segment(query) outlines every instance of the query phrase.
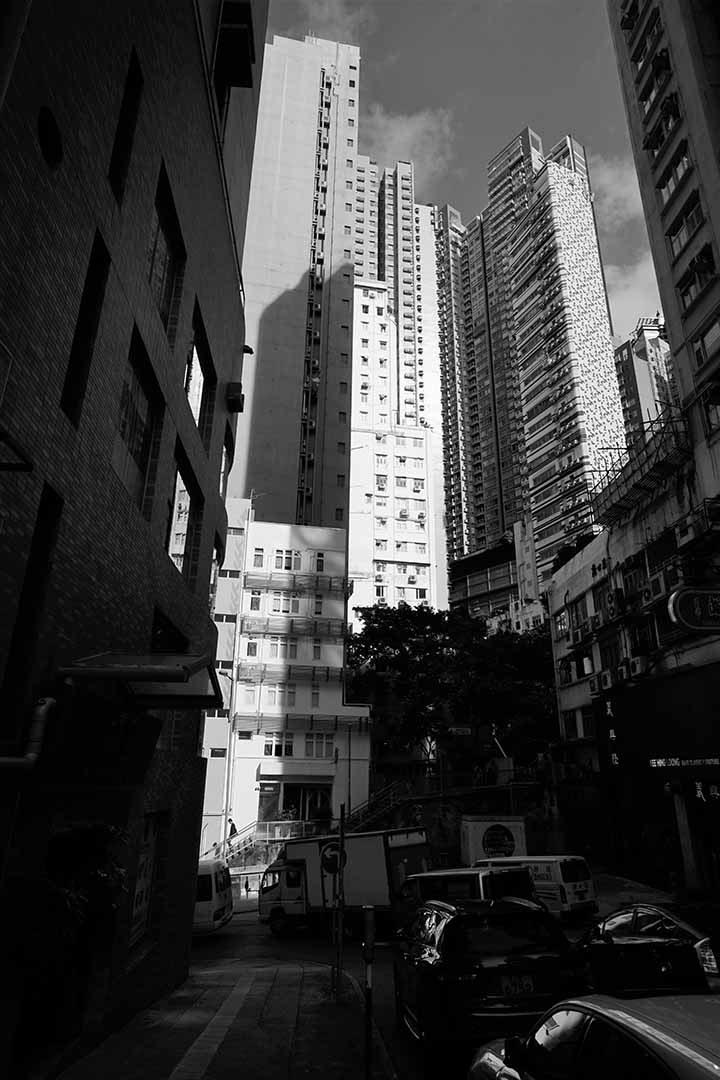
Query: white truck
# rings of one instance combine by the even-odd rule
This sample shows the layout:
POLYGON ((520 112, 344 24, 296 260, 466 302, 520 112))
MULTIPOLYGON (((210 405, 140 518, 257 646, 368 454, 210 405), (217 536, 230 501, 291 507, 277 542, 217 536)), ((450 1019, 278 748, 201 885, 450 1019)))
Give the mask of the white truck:
MULTIPOLYGON (((261 922, 268 923, 273 934, 282 934, 295 924, 328 922, 335 905, 339 880, 339 835, 332 834, 327 836, 288 840, 278 859, 267 868, 262 878, 259 895, 259 917, 261 922)), ((394 829, 374 832, 347 834, 344 839, 343 887, 345 922, 351 933, 361 925, 363 905, 374 905, 380 923, 391 920, 404 882, 409 875, 428 869, 430 851, 425 829, 394 829)))

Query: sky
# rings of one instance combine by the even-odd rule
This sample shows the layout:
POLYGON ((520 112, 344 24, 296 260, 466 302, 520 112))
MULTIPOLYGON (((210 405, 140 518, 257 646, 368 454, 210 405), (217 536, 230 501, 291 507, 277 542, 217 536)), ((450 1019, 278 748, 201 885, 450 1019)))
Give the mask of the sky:
POLYGON ((659 300, 632 156, 604 0, 270 0, 268 34, 300 38, 308 34, 361 46, 359 150, 387 166, 399 159, 414 161, 417 202, 451 203, 467 222, 485 208, 487 162, 527 125, 536 130, 547 150, 566 134, 573 134, 587 148, 602 255, 616 336, 627 337, 641 316, 655 315, 659 300))

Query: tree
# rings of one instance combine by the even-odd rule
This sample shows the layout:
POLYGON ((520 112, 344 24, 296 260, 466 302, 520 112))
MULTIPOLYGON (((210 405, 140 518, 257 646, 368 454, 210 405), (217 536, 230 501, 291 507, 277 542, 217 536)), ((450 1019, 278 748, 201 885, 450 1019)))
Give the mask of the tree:
POLYGON ((461 764, 470 749, 464 738, 454 737, 451 727, 471 728, 474 756, 491 756, 499 741, 505 751, 521 760, 531 760, 555 733, 555 698, 552 655, 549 632, 545 629, 522 635, 507 633, 487 636, 484 622, 461 615, 401 604, 398 608, 374 607, 358 609, 363 622, 363 631, 350 637, 347 656, 352 697, 372 702, 375 744, 377 752, 413 751, 430 745, 442 748, 446 757, 461 764))

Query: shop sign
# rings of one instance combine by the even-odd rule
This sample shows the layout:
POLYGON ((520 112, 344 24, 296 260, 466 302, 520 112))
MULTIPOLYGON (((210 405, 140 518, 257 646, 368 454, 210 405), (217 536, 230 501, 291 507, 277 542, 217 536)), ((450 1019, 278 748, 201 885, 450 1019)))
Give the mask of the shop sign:
POLYGON ((692 758, 666 757, 649 759, 649 764, 651 768, 688 767, 720 766, 720 757, 704 758, 692 758))
POLYGON ((668 610, 671 620, 687 629, 699 631, 710 630, 720 630, 720 588, 706 587, 683 587, 672 593, 668 601, 668 610))

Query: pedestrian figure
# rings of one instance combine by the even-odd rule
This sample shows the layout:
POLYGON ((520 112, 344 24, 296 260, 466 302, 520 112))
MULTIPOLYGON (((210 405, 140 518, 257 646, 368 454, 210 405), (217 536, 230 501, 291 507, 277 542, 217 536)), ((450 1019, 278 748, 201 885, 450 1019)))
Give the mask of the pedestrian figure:
POLYGON ((250 885, 248 876, 246 877, 244 886, 246 895, 246 901, 249 897, 250 885))
POLYGON ((237 829, 231 817, 228 819, 229 829, 229 833, 230 839, 237 835, 237 829))

